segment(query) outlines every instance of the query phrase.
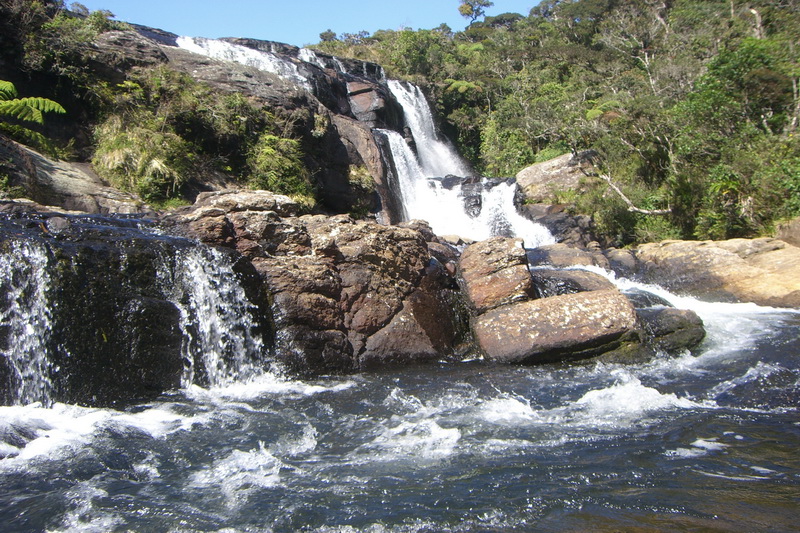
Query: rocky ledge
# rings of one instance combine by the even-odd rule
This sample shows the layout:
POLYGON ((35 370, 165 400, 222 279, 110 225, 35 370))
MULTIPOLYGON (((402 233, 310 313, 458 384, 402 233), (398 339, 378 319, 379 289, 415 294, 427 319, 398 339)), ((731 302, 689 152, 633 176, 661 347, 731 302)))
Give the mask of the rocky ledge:
POLYGON ((780 307, 800 307, 800 248, 793 246, 782 240, 770 238, 736 239, 724 241, 667 241, 639 246, 635 253, 639 275, 646 281, 657 283, 670 289, 698 296, 731 301, 753 302, 760 305, 780 307))

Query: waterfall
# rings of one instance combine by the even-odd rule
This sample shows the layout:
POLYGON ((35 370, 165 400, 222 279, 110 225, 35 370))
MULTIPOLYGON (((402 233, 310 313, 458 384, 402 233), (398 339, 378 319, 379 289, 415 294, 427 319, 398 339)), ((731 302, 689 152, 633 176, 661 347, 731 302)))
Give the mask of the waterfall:
POLYGON ((48 406, 72 398, 101 403, 118 387, 135 395, 151 388, 197 385, 215 387, 249 379, 260 372, 264 347, 254 315, 255 305, 250 303, 229 256, 215 249, 183 239, 159 235, 135 228, 97 225, 97 220, 72 218, 72 226, 83 226, 74 233, 86 232, 87 240, 38 238, 36 228, 0 232, 0 404, 29 404, 38 402, 48 406), (97 379, 99 389, 92 389, 88 382, 100 368, 104 374, 97 379))
POLYGON ((8 242, 8 250, 0 256, 0 294, 3 298, 0 304, 0 324, 2 328, 2 351, 0 355, 5 355, 9 385, 9 397, 5 401, 25 404, 39 401, 48 406, 51 402, 52 385, 51 374, 54 369, 48 357, 47 347, 52 329, 48 292, 50 284, 47 250, 44 246, 31 241, 8 242))
POLYGON ((517 212, 514 202, 516 183, 512 180, 500 180, 485 178, 457 178, 470 175, 467 165, 449 143, 437 134, 431 110, 420 89, 411 84, 389 79, 388 86, 403 109, 406 123, 411 131, 416 147, 416 156, 402 136, 394 131, 378 129, 375 134, 384 138, 391 154, 392 171, 400 192, 404 219, 425 219, 438 235, 457 235, 481 241, 493 236, 508 236, 522 238, 526 247, 531 248, 554 243, 555 239, 545 227, 530 221, 517 212))
POLYGON ((253 365, 253 357, 261 353, 263 346, 261 338, 252 332, 257 328, 244 290, 238 282, 229 258, 217 250, 205 247, 195 247, 181 251, 177 258, 176 287, 171 299, 179 308, 181 315, 181 328, 184 338, 182 351, 186 367, 183 379, 184 387, 202 380, 207 386, 220 386, 251 377, 257 370, 253 365))
POLYGON ((254 49, 220 40, 197 37, 187 37, 183 36, 177 38, 178 46, 189 51, 217 59, 234 62, 253 67, 257 69, 275 74, 284 79, 298 85, 311 92, 312 88, 305 76, 301 74, 296 64, 273 53, 254 49))
POLYGON ((403 109, 406 122, 412 133, 421 165, 426 176, 430 177, 451 175, 462 176, 470 175, 470 171, 450 144, 440 138, 437 134, 432 113, 423 93, 417 86, 395 80, 389 80, 388 85, 393 95, 403 109))

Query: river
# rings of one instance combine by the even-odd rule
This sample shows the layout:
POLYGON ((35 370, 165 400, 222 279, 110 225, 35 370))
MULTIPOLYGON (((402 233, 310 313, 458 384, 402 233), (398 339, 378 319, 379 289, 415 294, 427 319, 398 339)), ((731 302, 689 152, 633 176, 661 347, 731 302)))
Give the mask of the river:
MULTIPOLYGON (((800 313, 745 304, 705 303, 648 287, 657 294, 700 313, 710 333, 697 355, 665 356, 634 366, 598 363, 520 367, 493 366, 478 360, 304 380, 290 379, 276 370, 211 390, 193 386, 121 411, 60 404, 1 407, 0 519, 7 531, 542 531, 643 529, 661 531, 692 529, 731 531, 795 530, 800 478, 800 417, 800 313)), ((624 291, 642 287, 620 280, 624 291)))

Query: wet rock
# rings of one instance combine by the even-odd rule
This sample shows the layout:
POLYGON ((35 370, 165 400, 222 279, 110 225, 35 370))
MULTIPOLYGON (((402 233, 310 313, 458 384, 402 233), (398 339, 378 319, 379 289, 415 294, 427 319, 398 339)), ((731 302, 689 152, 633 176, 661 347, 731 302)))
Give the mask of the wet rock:
POLYGON ((697 314, 690 310, 672 308, 668 307, 656 307, 652 308, 637 309, 637 314, 652 345, 668 353, 679 353, 685 350, 691 350, 697 347, 705 337, 705 331, 703 321, 697 314))
POLYGON ((725 241, 667 241, 639 246, 635 254, 640 264, 640 273, 646 281, 660 284, 672 290, 691 293, 699 296, 751 302, 761 305, 783 307, 800 307, 800 249, 777 239, 762 238, 758 239, 736 239, 725 241))
POLYGON ((599 249, 582 249, 569 246, 563 243, 557 243, 559 244, 547 245, 528 251, 528 260, 532 266, 551 266, 557 268, 565 268, 573 266, 597 266, 601 268, 608 269, 609 265, 608 261, 599 249))
POLYGON ((638 263, 634 254, 634 253, 629 250, 611 248, 603 251, 607 259, 610 269, 620 276, 629 278, 635 275, 638 268, 638 263))
POLYGON ((535 289, 527 264, 526 254, 521 239, 513 239, 501 237, 496 237, 468 246, 463 252, 458 265, 459 283, 463 289, 470 306, 476 313, 480 314, 494 308, 514 302, 525 301, 535 296, 535 289))
POLYGON ((547 297, 589 291, 615 289, 615 285, 605 277, 595 273, 584 270, 560 270, 544 268, 536 268, 531 270, 531 274, 538 293, 539 297, 547 297))
POLYGON ((578 215, 570 214, 567 210, 567 206, 563 204, 523 204, 518 206, 518 211, 527 218, 546 227, 558 242, 574 247, 584 247, 596 239, 594 232, 594 224, 590 216, 584 215, 578 215))
POLYGON ((630 337, 635 337, 637 327, 636 314, 632 305, 618 290, 601 290, 552 297, 510 304, 486 312, 474 320, 473 327, 478 344, 488 360, 496 362, 530 364, 587 358, 617 349, 630 337))

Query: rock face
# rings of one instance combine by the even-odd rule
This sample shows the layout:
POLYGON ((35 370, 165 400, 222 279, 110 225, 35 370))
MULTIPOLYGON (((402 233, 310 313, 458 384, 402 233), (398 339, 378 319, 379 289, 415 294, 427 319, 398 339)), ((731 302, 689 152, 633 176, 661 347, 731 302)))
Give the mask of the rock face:
POLYGON ((437 360, 451 355, 466 334, 459 325, 463 320, 454 309, 456 288, 454 280, 442 263, 432 258, 424 236, 434 237, 429 228, 424 232, 415 229, 381 225, 371 222, 357 222, 345 215, 327 217, 319 215, 295 217, 288 200, 263 191, 217 193, 200 197, 196 205, 169 219, 169 223, 207 243, 234 248, 254 265, 271 300, 272 316, 276 328, 275 355, 295 370, 316 372, 365 368, 379 365, 437 360), (235 205, 235 211, 226 211, 214 206, 235 205))
POLYGON ((127 214, 147 212, 147 207, 134 195, 117 190, 105 183, 87 167, 63 161, 56 161, 0 135, 0 159, 8 162, 10 173, 13 177, 11 185, 23 188, 30 199, 40 204, 60 207, 72 211, 81 211, 85 213, 108 214, 118 213, 127 214))
POLYGON ((768 238, 752 239, 737 239, 716 242, 708 241, 668 241, 640 246, 636 251, 640 273, 646 281, 656 282, 671 289, 705 297, 753 302, 761 305, 783 307, 800 307, 800 249, 780 240, 768 238))

